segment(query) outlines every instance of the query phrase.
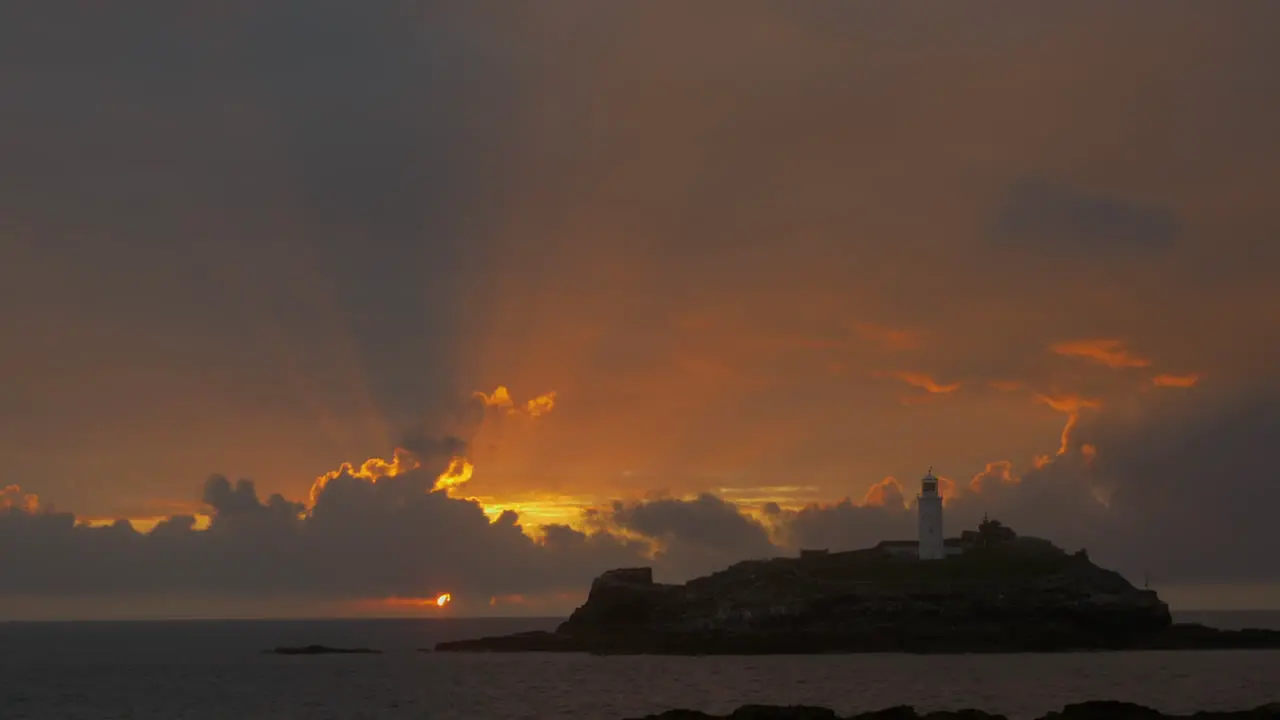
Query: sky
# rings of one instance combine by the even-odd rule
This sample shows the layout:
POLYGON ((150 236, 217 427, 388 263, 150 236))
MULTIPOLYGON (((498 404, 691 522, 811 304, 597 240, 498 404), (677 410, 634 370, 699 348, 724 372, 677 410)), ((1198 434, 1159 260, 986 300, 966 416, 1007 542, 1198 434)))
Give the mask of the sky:
POLYGON ((918 480, 930 468, 944 480, 948 534, 974 526, 984 513, 1151 584, 1177 609, 1280 608, 1280 562, 1273 527, 1280 491, 1267 443, 1280 435, 1280 207, 1280 47, 1273 42, 1280 6, 1270 2, 864 4, 843 2, 607 3, 564 0, 540 4, 305 1, 178 3, 144 0, 129 12, 86 0, 5 5, 0 11, 0 618, 562 614, 580 603, 593 576, 615 566, 652 565, 660 581, 681 581, 741 559, 914 538, 918 480))

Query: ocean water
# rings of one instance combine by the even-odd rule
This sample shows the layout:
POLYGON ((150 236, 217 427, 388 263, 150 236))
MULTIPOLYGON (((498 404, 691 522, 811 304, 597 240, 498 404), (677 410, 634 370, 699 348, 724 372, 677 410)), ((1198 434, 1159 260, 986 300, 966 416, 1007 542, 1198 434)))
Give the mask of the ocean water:
MULTIPOLYGON (((553 619, 422 620, 0 623, 0 718, 152 719, 371 718, 489 719, 622 718, 678 707, 725 713, 744 703, 818 704, 849 713, 906 703, 923 710, 975 707, 1019 718, 1034 717, 1072 702, 1094 699, 1129 700, 1170 712, 1251 707, 1280 699, 1280 651, 1214 651, 945 656, 875 655, 734 657, 594 657, 582 655, 416 653, 443 640, 555 626, 553 619), (385 654, 289 657, 262 654, 270 646, 313 644, 382 648, 385 654)), ((1280 613, 1186 614, 1179 618, 1220 627, 1280 627, 1280 613)))

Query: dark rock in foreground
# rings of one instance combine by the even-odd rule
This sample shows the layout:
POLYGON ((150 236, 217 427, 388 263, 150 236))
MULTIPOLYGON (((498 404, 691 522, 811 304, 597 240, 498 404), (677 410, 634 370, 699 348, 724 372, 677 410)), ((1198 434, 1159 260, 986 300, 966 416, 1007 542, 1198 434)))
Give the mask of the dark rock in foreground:
MULTIPOLYGON (((805 706, 774 706, 746 705, 725 716, 717 716, 690 710, 673 710, 632 720, 1005 720, 1005 716, 969 709, 933 712, 922 715, 909 706, 901 706, 843 717, 826 708, 805 706)), ((1153 709, 1130 703, 1111 701, 1095 701, 1069 705, 1059 712, 1051 712, 1038 720, 1171 720, 1184 718, 1188 720, 1257 720, 1280 718, 1280 702, 1248 710, 1221 712, 1198 712, 1190 716, 1167 715, 1153 709)))
POLYGON ((381 654, 380 650, 365 648, 341 648, 318 645, 309 645, 305 646, 293 647, 283 646, 264 651, 269 654, 292 655, 350 654, 381 654))
POLYGON ((1068 554, 1044 541, 1023 537, 1003 544, 977 547, 963 554, 928 562, 893 556, 878 549, 744 562, 682 585, 654 584, 650 568, 613 569, 596 579, 585 604, 555 630, 441 643, 437 651, 544 652, 587 652, 601 654, 797 654, 873 652, 949 653, 1004 652, 1050 652, 1090 650, 1280 648, 1280 631, 1258 630, 1224 631, 1198 625, 1174 625, 1167 606, 1154 591, 1138 589, 1117 573, 1096 566, 1084 553, 1068 554))

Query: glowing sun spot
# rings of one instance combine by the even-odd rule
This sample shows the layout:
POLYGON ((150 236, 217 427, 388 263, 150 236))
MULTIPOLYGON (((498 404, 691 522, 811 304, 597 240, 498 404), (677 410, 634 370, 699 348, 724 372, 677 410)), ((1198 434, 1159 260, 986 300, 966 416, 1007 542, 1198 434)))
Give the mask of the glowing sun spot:
POLYGON ((450 593, 441 593, 435 600, 435 604, 439 607, 443 607, 450 603, 452 598, 450 593))

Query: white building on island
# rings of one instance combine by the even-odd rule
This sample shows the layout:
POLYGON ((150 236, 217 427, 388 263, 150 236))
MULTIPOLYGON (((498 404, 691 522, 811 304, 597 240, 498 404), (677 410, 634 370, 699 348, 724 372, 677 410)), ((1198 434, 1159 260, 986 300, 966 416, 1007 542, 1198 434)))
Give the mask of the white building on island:
POLYGON ((921 491, 918 497, 918 557, 922 560, 943 559, 946 555, 943 530, 943 501, 938 486, 938 480, 932 473, 931 468, 921 482, 921 491))
MULTIPOLYGON (((945 538, 943 522, 943 500, 939 488, 939 481, 931 469, 921 481, 921 490, 917 497, 918 521, 918 539, 909 541, 883 541, 875 547, 894 556, 910 556, 925 560, 943 559, 948 556, 962 554, 971 542, 973 538, 945 538)), ((966 531, 965 535, 973 534, 966 531)))

